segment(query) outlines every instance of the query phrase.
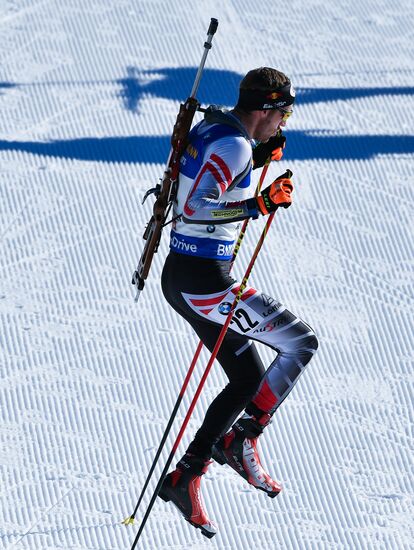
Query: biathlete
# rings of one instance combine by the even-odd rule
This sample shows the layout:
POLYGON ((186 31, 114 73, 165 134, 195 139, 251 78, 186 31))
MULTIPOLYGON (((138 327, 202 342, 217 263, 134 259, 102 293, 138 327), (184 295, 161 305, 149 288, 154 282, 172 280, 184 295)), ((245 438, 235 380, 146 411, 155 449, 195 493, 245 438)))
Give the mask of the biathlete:
MULTIPOLYGON (((233 251, 242 219, 266 216, 280 207, 286 208, 292 204, 293 185, 289 172, 279 177, 256 197, 251 179, 251 169, 261 167, 269 160, 279 160, 286 140, 281 132, 292 112, 295 96, 294 88, 286 75, 275 69, 263 67, 248 72, 241 82, 237 105, 229 112, 210 106, 201 122, 194 126, 189 135, 189 143, 182 157, 177 198, 175 202, 169 252, 162 274, 162 288, 166 300, 192 327, 206 347, 212 352, 240 284, 229 274, 233 251)), ((173 502, 188 521, 209 538, 216 534, 216 527, 205 511, 200 490, 201 477, 213 459, 232 468, 253 486, 274 498, 282 488, 262 467, 256 441, 293 387, 318 347, 317 339, 311 327, 292 313, 278 300, 253 287, 246 287, 216 358, 230 381, 209 406, 202 424, 177 466, 165 479, 159 495, 165 501, 173 502), (265 369, 253 341, 264 343, 276 351, 275 360, 265 369)))

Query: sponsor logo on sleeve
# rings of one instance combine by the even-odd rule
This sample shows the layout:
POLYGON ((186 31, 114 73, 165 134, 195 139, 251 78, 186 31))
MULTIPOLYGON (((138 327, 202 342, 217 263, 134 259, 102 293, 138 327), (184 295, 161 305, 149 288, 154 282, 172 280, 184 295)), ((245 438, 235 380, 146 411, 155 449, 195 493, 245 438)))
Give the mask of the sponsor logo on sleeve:
POLYGON ((188 155, 194 159, 196 159, 198 155, 198 151, 193 145, 189 144, 187 147, 186 151, 188 155))
POLYGON ((242 215, 243 215, 244 212, 242 208, 236 208, 238 209, 224 210, 213 210, 211 213, 212 218, 219 219, 225 219, 235 217, 242 215))

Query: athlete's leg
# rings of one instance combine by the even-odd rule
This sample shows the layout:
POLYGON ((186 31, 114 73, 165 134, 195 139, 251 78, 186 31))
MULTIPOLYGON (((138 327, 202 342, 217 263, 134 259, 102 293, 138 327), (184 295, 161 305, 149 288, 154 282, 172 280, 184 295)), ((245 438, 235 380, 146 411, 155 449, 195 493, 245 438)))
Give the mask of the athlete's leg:
MULTIPOLYGON (((251 339, 259 341, 275 349, 278 353, 264 375, 257 394, 253 400, 253 404, 265 412, 272 414, 288 395, 309 362, 318 347, 318 341, 311 327, 288 310, 283 305, 272 298, 252 288, 246 288, 234 314, 233 319, 230 325, 232 331, 251 339)), ((228 307, 232 302, 239 286, 236 282, 231 288, 221 293, 211 294, 203 296, 183 293, 183 297, 189 308, 201 318, 207 319, 223 324, 228 311, 228 307), (204 307, 206 301, 215 302, 213 306, 204 307)))
MULTIPOLYGON (((311 328, 274 299, 252 288, 246 288, 236 309, 228 332, 217 357, 229 378, 229 384, 213 403, 208 415, 206 424, 202 426, 197 445, 205 450, 213 438, 213 433, 218 434, 246 403, 249 394, 253 397, 251 407, 267 413, 272 414, 290 392, 317 348, 317 339, 311 328), (253 343, 249 347, 249 339, 255 339, 275 349, 279 353, 261 378, 260 387, 256 395, 258 377, 263 371, 263 367, 253 343), (223 422, 218 422, 219 416, 223 422)), ((177 277, 177 260, 173 257, 171 261, 167 260, 162 280, 164 294, 169 302, 191 325, 209 349, 213 349, 225 320, 240 285, 227 275, 222 277, 214 268, 200 283, 198 278, 205 275, 205 268, 197 274, 197 269, 193 268, 189 276, 186 271, 177 277), (208 293, 200 293, 201 288, 208 288, 208 293), (174 272, 174 279, 169 275, 174 272)))
MULTIPOLYGON (((225 433, 256 393, 265 370, 254 343, 250 342, 244 337, 231 331, 226 335, 218 353, 217 359, 228 377, 229 381, 225 388, 215 397, 207 410, 202 424, 189 447, 188 452, 205 457, 211 456, 212 445, 225 433)), ((207 348, 212 351, 217 341, 221 327, 204 322, 199 322, 189 319, 194 329, 207 348)))
MULTIPOLYGON (((280 485, 267 474, 261 465, 257 449, 257 439, 277 408, 288 395, 317 348, 317 339, 311 328, 274 299, 251 288, 246 288, 234 312, 230 327, 217 357, 230 378, 230 383, 210 406, 202 426, 187 451, 187 455, 210 456, 211 443, 215 444, 213 457, 222 464, 227 463, 250 483, 273 497, 281 490, 280 485), (259 341, 275 349, 277 356, 263 375, 257 392, 257 374, 264 371, 256 351, 249 339, 259 341), (248 394, 248 390, 256 392, 246 407, 246 414, 234 424, 232 430, 214 442, 234 418, 248 394), (237 397, 239 383, 246 391, 242 399, 237 397)), ((191 325, 209 349, 213 349, 240 285, 228 276, 215 280, 205 279, 206 286, 194 284, 194 278, 179 286, 171 283, 167 276, 168 268, 163 274, 163 291, 168 301, 191 325)))
MULTIPOLYGON (((232 429, 217 441, 213 447, 213 459, 222 464, 227 464, 257 489, 264 491, 272 498, 281 491, 281 485, 266 472, 261 463, 257 445, 257 440, 276 409, 288 395, 317 348, 317 340, 311 328, 275 300, 248 287, 244 293, 234 314, 232 326, 233 330, 260 341, 274 348, 279 353, 265 373, 257 393, 250 404, 246 408, 246 413, 233 425, 232 429)), ((222 322, 234 295, 237 291, 237 285, 222 296, 208 297, 184 295, 187 304, 202 315, 218 322, 222 322), (204 299, 219 300, 213 309, 205 308, 203 304, 204 299)))
MULTIPOLYGON (((255 394, 265 371, 264 367, 253 342, 243 335, 232 331, 228 331, 218 352, 217 359, 229 379, 227 386, 218 394, 209 407, 202 424, 189 448, 190 452, 203 458, 211 456, 211 447, 218 439, 231 425, 255 394)), ((162 278, 162 286, 165 297, 170 304, 182 317, 188 321, 198 336, 209 350, 213 351, 221 330, 221 325, 204 318, 189 308, 182 295, 182 290, 199 290, 208 286, 218 289, 227 289, 235 281, 216 268, 209 271, 209 264, 205 265, 201 262, 192 262, 192 270, 187 267, 185 259, 173 255, 168 257, 162 278), (196 270, 201 263, 202 269, 196 270), (208 272, 208 279, 203 280, 208 272), (188 269, 183 269, 183 265, 188 269)))

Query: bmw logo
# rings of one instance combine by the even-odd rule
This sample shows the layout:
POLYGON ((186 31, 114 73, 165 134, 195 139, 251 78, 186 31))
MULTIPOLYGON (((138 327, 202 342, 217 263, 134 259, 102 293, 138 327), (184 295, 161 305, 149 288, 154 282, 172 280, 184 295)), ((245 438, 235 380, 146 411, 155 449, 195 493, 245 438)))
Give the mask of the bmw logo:
POLYGON ((211 225, 207 226, 207 232, 209 233, 213 233, 215 231, 215 227, 214 225, 211 225))
POLYGON ((229 302, 224 302, 219 305, 218 310, 221 314, 226 315, 227 315, 230 313, 232 304, 229 302))

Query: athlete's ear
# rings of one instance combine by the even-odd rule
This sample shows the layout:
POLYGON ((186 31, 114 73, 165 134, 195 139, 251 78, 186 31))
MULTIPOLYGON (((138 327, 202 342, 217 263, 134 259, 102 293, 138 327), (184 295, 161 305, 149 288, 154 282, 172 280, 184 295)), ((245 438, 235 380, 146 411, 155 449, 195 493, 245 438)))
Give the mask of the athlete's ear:
POLYGON ((263 110, 259 112, 262 114, 262 121, 265 120, 271 116, 274 111, 267 109, 269 110, 263 110))

